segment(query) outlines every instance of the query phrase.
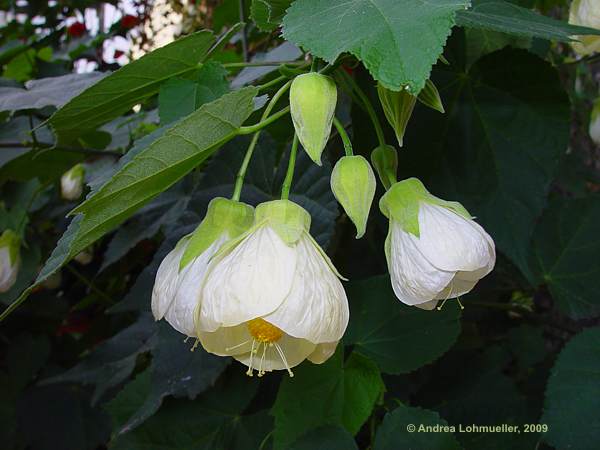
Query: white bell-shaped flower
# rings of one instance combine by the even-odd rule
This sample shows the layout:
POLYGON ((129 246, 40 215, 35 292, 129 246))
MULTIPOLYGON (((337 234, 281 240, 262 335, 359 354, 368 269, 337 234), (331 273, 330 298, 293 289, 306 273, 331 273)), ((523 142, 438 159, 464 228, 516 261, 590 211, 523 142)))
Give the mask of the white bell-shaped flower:
POLYGON ((79 199, 83 192, 83 184, 85 172, 84 166, 82 164, 78 164, 62 175, 60 182, 61 184, 61 196, 66 200, 73 201, 79 199))
POLYGON ((495 264, 495 246, 493 240, 480 225, 476 223, 460 203, 444 201, 430 194, 419 180, 412 178, 394 184, 380 200, 380 208, 384 215, 391 220, 385 246, 386 255, 393 288, 396 296, 405 304, 433 310, 439 301, 459 297, 473 289, 477 282, 491 271, 495 264))
POLYGON ((5 230, 0 237, 0 294, 9 291, 15 283, 17 278, 20 264, 20 239, 18 235, 11 230, 5 230))
MULTIPOLYGON (((600 2, 597 0, 574 0, 571 4, 570 10, 569 23, 575 25, 598 29, 600 29, 600 2)), ((583 36, 575 36, 576 41, 572 41, 572 46, 576 53, 583 57, 600 51, 600 36, 596 35, 585 35, 583 36)))
POLYGON ((306 359, 320 364, 332 355, 347 326, 349 314, 347 298, 339 276, 328 257, 309 234, 310 214, 302 208, 289 200, 278 200, 261 204, 256 208, 254 225, 252 229, 226 245, 211 263, 203 286, 200 306, 197 310, 196 324, 201 345, 209 352, 224 356, 231 356, 248 366, 248 375, 252 375, 255 369, 260 377, 267 371, 286 369, 293 376, 291 369, 306 359))
POLYGON ((152 295, 152 311, 156 321, 165 318, 173 328, 188 336, 195 336, 194 317, 194 312, 199 303, 202 284, 205 276, 209 261, 225 242, 239 235, 252 226, 253 220, 253 208, 243 203, 222 198, 215 198, 210 203, 205 217, 193 233, 182 238, 171 252, 162 261, 157 273, 152 295))

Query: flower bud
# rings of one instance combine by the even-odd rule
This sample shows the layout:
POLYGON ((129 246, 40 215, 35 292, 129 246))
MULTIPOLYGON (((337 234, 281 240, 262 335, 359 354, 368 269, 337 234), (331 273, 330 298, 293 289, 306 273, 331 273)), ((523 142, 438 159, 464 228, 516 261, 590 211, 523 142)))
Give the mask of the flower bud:
POLYGON ((16 281, 18 274, 20 263, 20 239, 18 235, 11 230, 5 230, 0 237, 0 294, 10 290, 16 281))
POLYGON ((371 162, 375 168, 380 178, 380 179, 386 190, 390 188, 396 181, 396 175, 398 167, 398 158, 397 153, 394 147, 387 145, 381 145, 372 151, 371 156, 371 162))
MULTIPOLYGON (((571 4, 569 22, 570 24, 600 29, 600 3, 596 0, 574 0, 571 4)), ((572 46, 575 52, 581 56, 591 55, 596 52, 600 51, 600 36, 596 35, 589 35, 585 36, 576 36, 577 41, 572 42, 572 46)))
POLYGON ((592 111, 591 116, 589 127, 589 134, 596 145, 600 145, 600 98, 595 103, 592 111))
POLYGON ((398 91, 392 91, 379 84, 377 88, 380 101, 387 119, 390 125, 394 130, 400 147, 403 147, 403 139, 408 122, 412 114, 417 98, 405 89, 398 91))
POLYGON ((356 227, 357 231, 356 239, 360 239, 364 235, 369 214, 376 188, 376 180, 372 168, 365 158, 361 156, 345 156, 338 161, 334 167, 331 177, 331 188, 334 195, 356 227))
POLYGON ((290 110, 296 133, 303 147, 310 157, 316 164, 321 165, 321 155, 330 135, 332 123, 337 101, 337 89, 333 80, 327 76, 312 72, 295 77, 290 90, 290 110))
POLYGON ((72 201, 80 198, 83 191, 83 181, 85 173, 84 166, 81 164, 77 164, 61 176, 61 194, 64 199, 72 201))

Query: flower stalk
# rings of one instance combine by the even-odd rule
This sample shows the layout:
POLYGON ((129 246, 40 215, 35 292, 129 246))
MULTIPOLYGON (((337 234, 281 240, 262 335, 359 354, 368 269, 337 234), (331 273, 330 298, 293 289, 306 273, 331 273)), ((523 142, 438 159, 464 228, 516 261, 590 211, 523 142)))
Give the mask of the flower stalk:
POLYGON ((289 107, 269 117, 269 115, 278 101, 288 90, 291 84, 291 79, 279 89, 267 105, 262 115, 260 122, 252 127, 241 127, 239 134, 248 134, 244 131, 243 133, 242 129, 247 128, 252 128, 261 125, 255 132, 248 147, 241 166, 236 177, 236 180, 232 200, 239 201, 246 172, 259 138, 261 130, 270 123, 287 113, 286 109, 289 110, 289 107), (271 122, 268 121, 272 118, 271 122), (273 118, 277 116, 274 120, 273 118))
POLYGON ((282 185, 281 198, 283 200, 288 200, 295 168, 296 159, 299 140, 297 135, 294 133, 294 138, 292 144, 287 171, 284 181, 282 185))

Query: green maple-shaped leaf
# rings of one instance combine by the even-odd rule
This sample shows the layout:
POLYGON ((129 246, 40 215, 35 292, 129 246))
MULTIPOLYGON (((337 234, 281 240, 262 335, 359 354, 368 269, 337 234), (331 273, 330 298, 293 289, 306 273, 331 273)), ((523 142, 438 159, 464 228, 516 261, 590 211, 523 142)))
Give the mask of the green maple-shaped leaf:
POLYGON ((433 65, 438 59, 455 20, 455 12, 465 8, 471 3, 467 0, 440 0, 433 2, 415 0, 296 0, 288 10, 283 22, 283 34, 285 38, 303 47, 315 55, 332 63, 342 52, 350 52, 362 61, 376 79, 389 89, 399 90, 406 84, 411 92, 417 93, 423 88, 433 65))

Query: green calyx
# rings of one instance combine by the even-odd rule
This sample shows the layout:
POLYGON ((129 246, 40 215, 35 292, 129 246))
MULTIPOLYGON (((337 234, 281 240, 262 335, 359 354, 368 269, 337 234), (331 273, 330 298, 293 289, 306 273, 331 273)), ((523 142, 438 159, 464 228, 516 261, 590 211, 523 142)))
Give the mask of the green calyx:
POLYGON ((309 232, 311 221, 311 216, 306 210, 297 204, 288 200, 275 200, 257 205, 255 213, 255 226, 269 226, 278 234, 281 239, 289 245, 296 243, 300 238, 304 232, 309 232))
POLYGON ((232 239, 240 235, 249 229, 252 225, 254 218, 254 209, 250 206, 241 202, 218 197, 211 200, 208 206, 206 216, 194 231, 188 238, 188 243, 185 251, 180 261, 180 270, 211 246, 216 240, 226 233, 228 239, 232 239))
POLYGON ((404 231, 419 237, 420 235, 418 216, 421 203, 428 203, 449 209, 459 215, 468 219, 472 218, 468 211, 458 202, 452 202, 443 200, 430 194, 420 180, 414 178, 410 178, 396 183, 391 187, 385 195, 381 197, 379 204, 381 212, 389 219, 399 223, 404 231))
POLYGON ((85 173, 85 167, 81 163, 74 166, 65 174, 68 178, 72 179, 76 179, 83 180, 85 173))
POLYGON ((372 168, 365 158, 361 156, 344 156, 336 164, 332 172, 331 179, 331 188, 334 195, 356 227, 357 231, 356 239, 358 239, 364 235, 369 214, 376 188, 376 180, 372 168))
POLYGON ((372 151, 370 158, 373 165, 380 179, 386 190, 390 188, 393 184, 397 182, 396 175, 398 168, 398 156, 395 148, 389 145, 380 145, 372 151))
POLYGON ((10 262, 13 266, 18 262, 19 256, 21 238, 13 231, 7 228, 0 236, 0 248, 8 248, 10 262))
POLYGON ((330 135, 334 114, 337 102, 337 89, 333 80, 329 77, 315 72, 311 72, 298 76, 293 80, 290 90, 290 111, 296 133, 302 146, 314 162, 321 166, 321 155, 326 145, 330 135))

